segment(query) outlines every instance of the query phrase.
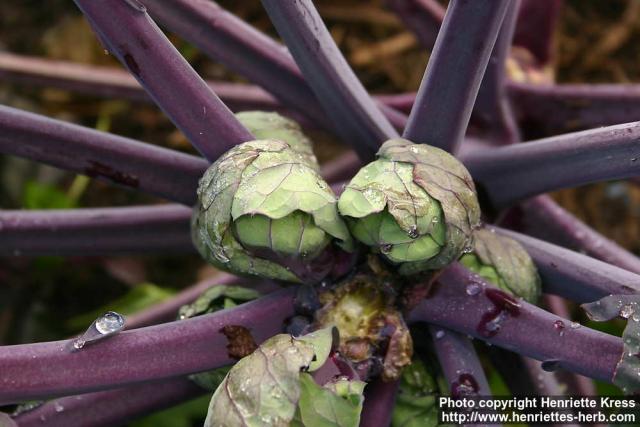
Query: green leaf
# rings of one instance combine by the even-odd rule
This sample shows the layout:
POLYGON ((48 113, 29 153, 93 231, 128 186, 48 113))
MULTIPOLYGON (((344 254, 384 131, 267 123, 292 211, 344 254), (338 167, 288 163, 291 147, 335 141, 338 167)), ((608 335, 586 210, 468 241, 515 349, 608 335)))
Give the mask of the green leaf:
POLYGON ((407 366, 403 371, 394 409, 392 416, 392 427, 429 427, 438 425, 438 410, 436 404, 436 400, 440 392, 436 378, 427 369, 426 365, 420 359, 414 359, 411 365, 407 366))
POLYGON ((580 305, 592 321, 603 322, 618 318, 626 319, 627 323, 622 335, 623 349, 621 358, 618 363, 611 381, 621 389, 627 395, 636 395, 640 390, 640 360, 637 355, 640 354, 640 295, 610 295, 597 301, 580 305))
POLYGON ((333 337, 332 329, 328 328, 299 339, 283 333, 267 340, 252 354, 242 359, 232 367, 212 397, 204 427, 241 425, 252 426, 288 426, 294 416, 300 395, 300 372, 315 362, 325 363, 322 357, 326 350, 326 342, 333 337))
POLYGON ((508 292, 535 304, 541 295, 541 281, 534 262, 524 248, 516 241, 508 237, 500 235, 490 229, 482 228, 474 231, 474 247, 473 252, 462 256, 461 263, 471 270, 490 282, 508 292))
POLYGON ((292 425, 299 425, 307 427, 358 427, 364 398, 363 393, 365 383, 361 381, 351 381, 343 379, 328 384, 323 387, 317 384, 309 374, 303 373, 300 377, 301 392, 295 421, 292 425))
POLYGON ((76 202, 70 198, 65 193, 55 186, 34 181, 28 181, 25 185, 23 197, 23 206, 27 209, 68 209, 76 207, 76 202))
POLYGON ((214 312, 223 309, 230 308, 234 306, 260 297, 261 294, 257 291, 246 287, 226 285, 214 285, 201 294, 193 303, 182 306, 179 310, 179 319, 185 319, 200 315, 214 312))

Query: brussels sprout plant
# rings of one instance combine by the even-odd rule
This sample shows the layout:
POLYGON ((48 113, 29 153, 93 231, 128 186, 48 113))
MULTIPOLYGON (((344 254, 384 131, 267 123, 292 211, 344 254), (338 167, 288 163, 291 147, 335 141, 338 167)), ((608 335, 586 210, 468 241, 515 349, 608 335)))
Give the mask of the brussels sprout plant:
MULTIPOLYGON (((155 103, 201 155, 194 155, 0 105, 0 153, 20 157, 164 199, 160 204, 75 209, 74 200, 49 202, 65 209, 0 210, 0 281, 5 277, 4 265, 21 265, 29 257, 198 253, 217 275, 175 294, 151 293, 145 309, 131 309, 123 333, 99 315, 78 338, 30 343, 29 332, 20 343, 0 346, 0 426, 118 426, 205 394, 212 398, 200 415, 206 426, 435 426, 438 422, 437 396, 491 396, 492 392, 565 396, 594 395, 594 380, 618 386, 626 395, 640 392, 639 330, 640 259, 562 209, 545 193, 589 183, 636 178, 640 170, 637 86, 555 84, 551 76, 554 28, 561 0, 450 0, 446 9, 434 0, 387 0, 385 5, 431 54, 417 92, 371 96, 353 72, 311 0, 260 2, 286 47, 212 1, 166 0, 74 0, 102 46, 128 70, 43 60, 0 51, 0 79, 104 97, 155 103), (253 83, 203 80, 157 25, 187 41, 203 53, 253 83), (581 303, 592 321, 629 320, 621 337, 579 323, 566 302, 581 303), (346 145, 333 159, 317 162, 325 154, 325 133, 346 145), (91 335, 85 347, 72 345, 91 335)), ((0 307, 0 333, 18 323, 0 307)))

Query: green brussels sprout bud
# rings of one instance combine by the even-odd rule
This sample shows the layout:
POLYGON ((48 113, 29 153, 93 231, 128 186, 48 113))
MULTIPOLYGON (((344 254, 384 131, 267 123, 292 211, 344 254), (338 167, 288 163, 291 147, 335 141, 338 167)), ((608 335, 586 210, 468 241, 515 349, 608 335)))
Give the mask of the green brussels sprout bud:
POLYGON ((238 274, 254 275, 293 282, 317 282, 328 274, 333 264, 332 241, 346 251, 352 250, 352 242, 346 226, 337 213, 335 195, 313 166, 307 164, 307 157, 293 150, 287 142, 276 140, 257 140, 241 144, 231 149, 212 164, 201 180, 198 190, 198 200, 192 220, 192 238, 201 255, 216 267, 238 274))
POLYGON ((299 124, 293 120, 282 116, 275 112, 253 111, 247 111, 235 114, 236 118, 259 140, 268 139, 280 140, 286 142, 291 148, 302 156, 310 167, 319 170, 318 162, 313 152, 311 141, 303 132, 299 124))
POLYGON ((522 298, 531 303, 536 303, 541 293, 541 281, 535 265, 528 253, 518 242, 508 237, 497 234, 493 230, 483 229, 477 229, 474 233, 474 245, 473 252, 465 254, 461 257, 460 261, 464 266, 505 291, 522 298))
POLYGON ((377 154, 378 159, 362 168, 346 187, 339 200, 338 207, 354 237, 381 254, 385 258, 398 266, 399 273, 406 275, 441 268, 458 259, 462 253, 471 247, 473 230, 480 224, 480 209, 472 179, 465 167, 451 155, 440 149, 423 144, 414 144, 404 139, 393 139, 384 143, 377 154))
MULTIPOLYGON (((338 329, 340 338, 340 353, 356 365, 372 366, 371 362, 380 362, 382 369, 382 379, 393 380, 399 377, 403 367, 410 363, 413 352, 413 341, 401 314, 394 306, 394 296, 376 276, 361 273, 318 295, 323 306, 316 312, 314 326, 320 328, 334 326, 338 329)), ((370 372, 364 372, 365 377, 370 372)))

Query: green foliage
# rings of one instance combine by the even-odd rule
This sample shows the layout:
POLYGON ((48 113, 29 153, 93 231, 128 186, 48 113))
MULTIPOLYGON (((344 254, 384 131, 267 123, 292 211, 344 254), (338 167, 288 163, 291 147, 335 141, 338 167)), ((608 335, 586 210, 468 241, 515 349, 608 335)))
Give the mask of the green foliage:
POLYGON ((296 414, 289 427, 358 427, 363 403, 363 391, 366 383, 359 381, 352 381, 341 379, 327 384, 323 387, 317 384, 309 374, 303 373, 300 376, 301 393, 296 414))
POLYGON ((539 300, 541 293, 541 281, 534 262, 524 248, 516 241, 508 237, 500 235, 489 229, 477 229, 474 233, 474 241, 473 252, 463 255, 460 260, 462 264, 488 281, 508 292, 534 304, 539 300))
POLYGON ((446 392, 446 388, 441 390, 436 377, 421 360, 414 358, 411 364, 404 369, 401 378, 395 405, 392 416, 392 427, 429 427, 438 425, 438 410, 436 404, 436 399, 441 392, 446 392))
POLYGON ((25 183, 23 195, 23 207, 27 209, 69 209, 77 206, 77 202, 62 191, 58 187, 48 184, 41 183, 36 181, 29 181, 25 183))
POLYGON ((233 366, 211 399, 205 427, 235 425, 287 427, 295 414, 301 391, 300 382, 300 370, 311 368, 312 362, 317 366, 324 363, 329 352, 333 338, 333 330, 328 328, 300 338, 295 338, 287 334, 277 335, 267 340, 252 354, 243 358, 233 366))

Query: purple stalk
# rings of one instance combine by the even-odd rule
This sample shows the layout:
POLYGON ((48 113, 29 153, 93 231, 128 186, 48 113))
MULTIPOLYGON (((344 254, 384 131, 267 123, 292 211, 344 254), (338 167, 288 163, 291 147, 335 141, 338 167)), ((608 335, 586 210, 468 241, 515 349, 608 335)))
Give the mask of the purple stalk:
POLYGON ((500 375, 513 395, 516 396, 529 396, 533 395, 552 396, 560 396, 567 395, 566 391, 563 391, 554 373, 542 370, 540 361, 520 356, 516 354, 494 346, 487 349, 489 358, 493 366, 500 375))
POLYGON ((0 255, 21 255, 30 256, 49 255, 72 256, 119 255, 146 252, 194 252, 190 236, 190 221, 192 209, 181 205, 165 205, 163 206, 148 206, 63 210, 50 210, 36 211, 20 210, 16 211, 0 210, 0 239, 3 243, 0 247, 0 255))
POLYGON ((488 289, 494 289, 489 283, 483 282, 483 291, 475 295, 468 295, 466 288, 468 283, 477 283, 479 278, 456 262, 444 270, 443 274, 437 279, 439 283, 429 297, 419 304, 409 317, 410 322, 424 321, 455 330, 461 333, 470 335, 506 349, 539 360, 557 360, 559 369, 564 369, 604 381, 611 381, 622 352, 622 342, 620 338, 584 327, 572 328, 569 320, 561 318, 523 301, 517 300, 517 308, 505 298, 501 301, 494 296, 502 293, 492 290, 492 296, 488 297, 488 289), (493 320, 499 320, 496 333, 487 335, 489 323, 493 320), (559 334, 556 322, 562 322, 565 326, 563 335, 559 334))
POLYGON ((400 18, 403 22, 417 37, 421 43, 427 50, 431 50, 435 44, 438 33, 445 16, 445 8, 434 0, 385 0, 388 5, 400 18))
POLYGON ((539 85, 523 83, 511 83, 508 90, 511 99, 518 114, 520 120, 536 131, 544 135, 556 134, 640 120, 640 115, 637 110, 637 106, 640 101, 640 85, 626 84, 609 84, 591 85, 581 84, 539 85))
POLYGON ((328 182, 345 181, 349 180, 352 178, 362 165, 362 163, 354 151, 350 151, 336 159, 326 163, 326 164, 321 167, 321 174, 328 182))
POLYGON ((507 144, 516 142, 520 140, 519 130, 510 106, 506 90, 506 62, 509 55, 520 4, 520 0, 512 0, 509 4, 499 33, 491 54, 473 109, 474 120, 488 136, 488 139, 497 144, 507 144))
POLYGON ((415 100, 416 94, 415 92, 407 92, 409 93, 389 94, 374 95, 374 98, 379 102, 398 111, 408 114, 410 112, 415 100))
POLYGON ((232 362, 226 350, 227 339, 219 330, 226 325, 241 325, 249 328, 255 340, 259 343, 281 331, 285 319, 293 314, 293 303, 294 289, 290 288, 231 309, 176 322, 127 331, 77 351, 72 351, 71 340, 0 347, 0 405, 22 401, 103 390, 159 379, 173 377, 216 368, 232 362))
POLYGON ((51 401, 36 409, 18 416, 15 420, 20 427, 42 426, 44 422, 49 427, 67 427, 72 426, 95 427, 107 427, 115 425, 121 425, 129 421, 203 395, 208 392, 186 378, 175 378, 130 387, 61 398, 51 401))
MULTIPOLYGON (((333 126, 287 49, 283 46, 212 1, 166 0, 142 0, 150 12, 159 22, 197 46, 210 57, 220 61, 230 68, 266 89, 287 106, 293 108, 315 122, 321 124, 326 128, 333 130, 333 126)), ((406 118, 386 106, 381 106, 385 114, 396 128, 402 128, 406 118)))
POLYGON ((328 116, 336 126, 341 137, 352 144, 362 159, 371 160, 382 141, 398 136, 396 131, 375 104, 347 63, 325 26, 311 0, 299 0, 295 2, 284 2, 272 0, 261 1, 274 25, 284 40, 305 77, 328 116))
MULTIPOLYGON (((4 53, 0 52, 0 78, 4 81, 40 86, 57 88, 89 95, 110 98, 121 98, 133 101, 149 102, 151 99, 134 77, 127 72, 117 68, 91 65, 4 53)), ((270 94, 261 88, 253 85, 221 81, 206 81, 207 85, 234 111, 249 110, 280 110, 284 107, 270 94)))
POLYGON ((635 273, 640 274, 640 259, 613 241, 594 230, 557 204, 553 199, 546 195, 542 195, 521 202, 516 209, 518 217, 514 225, 516 229, 529 235, 544 240, 582 252, 592 257, 635 273))
POLYGON ((15 155, 94 177, 103 179, 154 194, 161 197, 192 206, 196 198, 195 190, 199 179, 208 166, 208 162, 200 158, 129 139, 48 118, 0 105, 0 153, 15 155))
POLYGON ((523 245, 534 261, 543 280, 545 292, 555 294, 579 303, 591 302, 611 294, 629 294, 640 293, 640 275, 628 271, 573 251, 518 233, 502 229, 495 228, 496 232, 514 239, 523 245))
POLYGON ((265 295, 281 289, 279 285, 271 281, 260 281, 250 278, 235 276, 231 274, 220 272, 214 276, 199 282, 183 290, 172 297, 168 300, 152 306, 146 309, 128 316, 126 324, 128 329, 134 329, 161 323, 170 322, 176 319, 179 310, 183 305, 191 303, 198 298, 201 294, 212 286, 223 285, 236 285, 249 287, 265 295))
POLYGON ((280 44, 212 1, 166 0, 142 0, 152 16, 169 29, 178 34, 201 49, 207 55, 217 60, 266 89, 285 104, 294 108, 315 120, 327 121, 324 112, 303 78, 291 56, 287 54, 285 48, 280 44))
POLYGON ((431 325, 429 328, 438 360, 442 369, 444 375, 448 382, 451 394, 455 397, 462 397, 466 394, 482 396, 491 396, 491 391, 483 369, 471 341, 468 337, 455 332, 431 325))
POLYGON ((523 198, 563 188, 576 186, 599 181, 627 178, 640 174, 640 149, 637 142, 640 137, 640 122, 634 122, 547 138, 522 144, 517 144, 484 151, 477 151, 460 157, 474 177, 486 191, 495 208, 499 208, 507 206, 523 198))
POLYGON ((518 23, 514 37, 514 44, 525 48, 531 52, 535 57, 539 65, 549 64, 553 58, 554 36, 556 30, 556 26, 562 4, 562 0, 523 0, 518 19, 518 23))
POLYGON ((390 425, 397 392, 399 385, 399 381, 388 382, 386 383, 379 379, 366 385, 365 392, 365 398, 359 426, 376 427, 389 427, 390 425))
POLYGON ((146 13, 146 9, 136 0, 126 1, 114 0, 74 0, 87 18, 103 43, 129 70, 144 87, 157 104, 205 157, 213 161, 233 146, 254 138, 240 123, 183 58, 146 13))
POLYGON ((248 283, 252 283, 251 279, 240 279, 239 277, 226 273, 219 273, 214 276, 201 281, 185 289, 173 296, 168 300, 154 305, 146 309, 126 317, 126 325, 127 329, 135 329, 152 325, 176 320, 180 307, 194 301, 205 291, 213 286, 235 284, 243 280, 248 283))
POLYGON ((452 0, 448 7, 444 22, 431 55, 403 136, 417 143, 427 143, 451 152, 455 152, 465 133, 476 97, 493 47, 509 2, 504 0, 452 0))

